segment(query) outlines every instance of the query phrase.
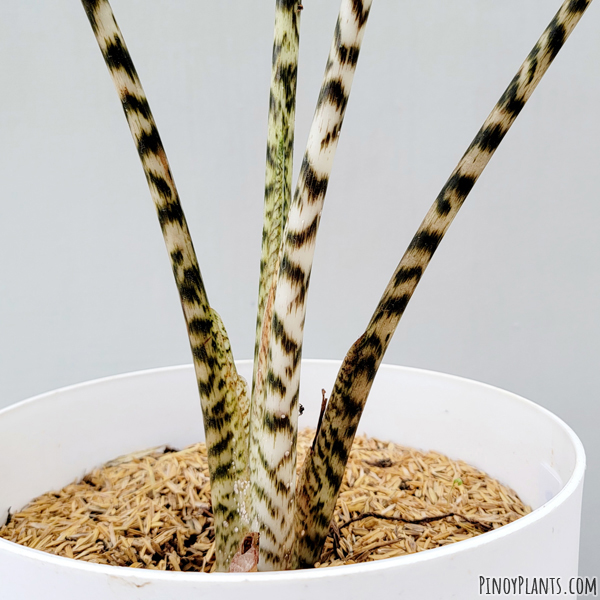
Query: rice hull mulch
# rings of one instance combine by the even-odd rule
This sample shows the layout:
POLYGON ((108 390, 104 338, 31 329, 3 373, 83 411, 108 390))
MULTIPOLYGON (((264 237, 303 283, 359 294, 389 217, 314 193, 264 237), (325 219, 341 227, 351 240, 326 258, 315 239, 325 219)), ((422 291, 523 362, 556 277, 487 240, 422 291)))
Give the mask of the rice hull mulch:
MULTIPOLYGON (((92 471, 80 481, 37 498, 0 528, 0 537, 26 546, 58 555, 101 564, 138 568, 209 572, 214 570, 214 532, 205 444, 197 444, 180 451, 163 447, 122 457, 92 471)), ((352 564, 394 557, 442 546, 476 536, 509 523, 530 512, 515 492, 467 464, 435 452, 422 452, 359 435, 355 441, 330 530, 318 567, 352 564)), ((312 443, 315 430, 306 430, 299 435, 299 467, 312 443)))

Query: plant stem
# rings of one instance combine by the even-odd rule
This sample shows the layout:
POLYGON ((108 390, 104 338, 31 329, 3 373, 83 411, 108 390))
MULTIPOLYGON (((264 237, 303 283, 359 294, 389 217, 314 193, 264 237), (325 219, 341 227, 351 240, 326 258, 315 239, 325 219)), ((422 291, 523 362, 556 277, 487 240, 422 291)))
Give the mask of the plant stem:
MULTIPOLYGON (((259 452, 260 444, 256 437, 261 435, 261 427, 257 425, 264 410, 265 397, 263 393, 277 272, 278 268, 284 230, 290 203, 293 166, 293 152, 299 43, 300 9, 298 0, 276 0, 269 109, 265 185, 264 210, 257 319, 251 408, 249 446, 248 450, 251 480, 256 480, 257 465, 261 460, 259 452)), ((254 531, 259 529, 253 502, 251 510, 254 531)))
POLYGON ((300 11, 298 0, 276 0, 271 82, 270 88, 263 227, 256 331, 253 388, 253 398, 261 393, 266 361, 268 337, 271 322, 275 277, 285 224, 290 204, 293 166, 293 153, 299 44, 300 11))
POLYGON ((290 567, 294 533, 293 525, 300 362, 307 293, 318 227, 328 182, 371 4, 371 0, 343 0, 305 153, 294 198, 291 204, 283 238, 283 247, 278 269, 269 337, 266 377, 263 390, 264 400, 257 402, 257 417, 252 422, 252 444, 257 443, 256 452, 251 453, 252 503, 261 534, 259 570, 285 569, 290 567))
POLYGON ((137 148, 156 209, 178 289, 188 331, 203 412, 211 480, 211 493, 216 526, 216 546, 217 568, 224 571, 244 536, 244 507, 239 505, 238 483, 246 478, 246 462, 248 403, 245 382, 237 375, 227 335, 219 317, 209 304, 190 235, 164 149, 146 97, 122 35, 107 0, 81 0, 118 93, 137 148))
POLYGON ((300 479, 295 524, 298 542, 295 550, 297 567, 311 566, 317 561, 329 527, 350 450, 362 412, 378 368, 400 319, 424 271, 465 199, 526 102, 589 4, 592 0, 566 0, 532 50, 476 136, 431 207, 401 260, 380 301, 365 332, 353 345, 344 360, 339 372, 312 452, 308 456, 300 479))

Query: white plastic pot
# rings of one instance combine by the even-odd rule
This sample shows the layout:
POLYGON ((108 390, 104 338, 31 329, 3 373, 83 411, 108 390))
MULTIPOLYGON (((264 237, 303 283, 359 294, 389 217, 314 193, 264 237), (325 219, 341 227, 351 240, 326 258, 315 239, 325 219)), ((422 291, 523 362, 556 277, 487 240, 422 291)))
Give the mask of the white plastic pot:
MULTIPOLYGON (((248 600, 364 599, 373 597, 421 599, 479 598, 481 577, 523 578, 521 591, 536 578, 559 577, 563 592, 570 577, 577 575, 581 499, 585 465, 583 446, 572 430, 550 412, 514 394, 480 383, 443 374, 402 367, 383 366, 378 375, 359 429, 369 434, 419 448, 437 450, 475 465, 512 487, 536 510, 516 522, 466 541, 412 555, 354 566, 287 572, 243 574, 214 574, 163 572, 96 565, 39 552, 0 539, 0 597, 4 599, 176 600, 248 600)), ((124 453, 164 444, 181 447, 203 439, 201 416, 192 367, 182 366, 128 374, 90 382, 44 394, 0 411, 0 523, 10 507, 14 513, 38 494, 64 486, 95 466, 124 453)), ((321 401, 321 388, 331 389, 339 365, 338 361, 303 361, 301 401, 305 408, 300 426, 315 426, 321 401)), ((252 365, 245 361, 239 364, 243 375, 250 376, 252 365)))

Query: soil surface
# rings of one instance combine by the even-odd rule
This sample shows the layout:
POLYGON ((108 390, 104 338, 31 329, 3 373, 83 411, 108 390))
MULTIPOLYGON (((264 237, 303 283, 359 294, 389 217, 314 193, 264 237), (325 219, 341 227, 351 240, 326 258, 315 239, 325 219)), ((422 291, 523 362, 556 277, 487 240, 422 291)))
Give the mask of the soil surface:
MULTIPOLYGON (((0 537, 32 548, 67 557, 102 564, 139 568, 211 572, 214 568, 214 533, 205 445, 198 444, 179 451, 162 447, 118 458, 87 474, 82 480, 37 498, 0 528, 0 537)), ((514 491, 467 464, 435 452, 423 452, 371 438, 357 436, 346 472, 331 527, 318 567, 352 564, 399 556, 446 545, 476 536, 509 523, 530 512, 514 491)), ((315 430, 304 430, 299 437, 298 462, 300 466, 313 438, 315 430)))

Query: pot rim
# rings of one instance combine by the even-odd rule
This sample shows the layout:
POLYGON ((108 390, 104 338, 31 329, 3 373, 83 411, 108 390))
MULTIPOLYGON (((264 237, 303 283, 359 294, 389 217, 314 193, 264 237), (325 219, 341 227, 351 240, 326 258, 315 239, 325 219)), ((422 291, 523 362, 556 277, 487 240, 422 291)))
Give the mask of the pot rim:
MULTIPOLYGON (((206 580, 213 583, 218 583, 250 581, 255 582, 279 580, 283 581, 345 576, 351 573, 368 573, 426 562, 447 555, 468 551, 493 542, 534 524, 559 506, 577 490, 584 476, 586 465, 586 457, 582 442, 572 429, 561 419, 552 412, 530 400, 506 390, 472 379, 420 368, 386 364, 382 364, 380 370, 419 374, 443 381, 467 382, 485 389, 499 391, 509 396, 512 401, 523 404, 556 423, 567 435, 575 451, 575 465, 571 476, 557 494, 537 509, 515 521, 497 529, 457 543, 412 554, 365 563, 324 568, 251 573, 209 573, 160 571, 103 565, 67 558, 28 548, 0 537, 0 551, 9 552, 30 560, 40 561, 64 569, 71 569, 122 578, 166 582, 206 580)), ((24 400, 0 410, 0 419, 7 413, 18 410, 33 403, 46 400, 63 392, 92 386, 99 383, 169 371, 180 371, 193 369, 193 365, 187 364, 140 370, 90 380, 56 389, 24 400)), ((303 364, 319 364, 339 367, 342 361, 331 359, 303 359, 303 364)), ((235 361, 239 365, 252 364, 252 359, 235 361)))

